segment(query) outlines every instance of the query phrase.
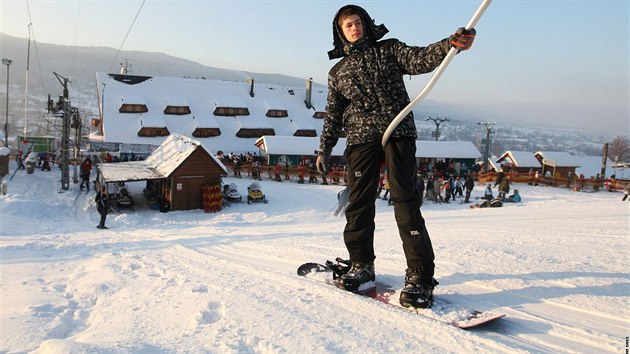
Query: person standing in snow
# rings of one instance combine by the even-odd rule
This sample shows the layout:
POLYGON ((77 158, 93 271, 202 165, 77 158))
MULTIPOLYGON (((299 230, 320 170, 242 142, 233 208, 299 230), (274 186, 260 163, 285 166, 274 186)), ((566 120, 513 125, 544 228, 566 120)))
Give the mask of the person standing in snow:
POLYGON ((498 190, 499 192, 497 198, 498 199, 504 202, 510 190, 510 182, 509 178, 505 177, 507 178, 503 178, 500 184, 498 190))
POLYGON ((457 176, 455 182, 455 191, 453 197, 454 200, 459 194, 459 198, 463 196, 463 184, 461 179, 460 176, 457 176))
POLYGON ((465 188, 466 190, 464 203, 469 203, 471 194, 474 188, 474 180, 471 174, 469 174, 466 176, 465 183, 465 188))
POLYGON ((106 218, 109 210, 109 201, 107 187, 106 185, 102 185, 100 191, 96 193, 95 201, 97 205, 97 210, 100 215, 100 221, 96 228, 103 229, 108 229, 105 225, 106 218))
POLYGON ((81 176, 80 174, 81 179, 80 190, 83 190, 83 186, 85 185, 88 192, 89 192, 90 188, 89 187, 89 180, 92 168, 92 162, 89 156, 84 159, 81 165, 81 176))
POLYGON ((338 285, 347 290, 356 291, 361 285, 375 280, 374 258, 375 200, 377 191, 381 161, 384 160, 387 166, 395 215, 407 263, 405 286, 400 295, 400 302, 403 306, 428 307, 432 304, 432 293, 436 282, 434 278, 434 253, 427 229, 419 208, 420 198, 416 185, 415 139, 417 135, 413 114, 408 114, 395 130, 386 146, 381 146, 381 138, 392 120, 410 101, 403 79, 403 75, 416 75, 430 72, 437 68, 452 47, 462 50, 470 49, 476 32, 460 28, 454 35, 425 47, 409 46, 396 39, 381 40, 388 31, 384 25, 377 25, 363 8, 348 4, 339 10, 333 20, 334 49, 328 53, 330 59, 342 58, 328 73, 328 114, 324 122, 316 165, 322 173, 327 172, 330 155, 342 131, 346 132, 347 144, 344 156, 348 164, 350 198, 345 213, 347 222, 344 231, 344 239, 352 264, 348 273, 340 277, 338 285))

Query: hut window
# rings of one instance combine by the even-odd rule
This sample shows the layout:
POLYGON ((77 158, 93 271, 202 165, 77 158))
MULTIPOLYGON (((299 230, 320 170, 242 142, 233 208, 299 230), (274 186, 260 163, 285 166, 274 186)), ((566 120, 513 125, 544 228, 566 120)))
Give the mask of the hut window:
POLYGON ((190 106, 170 106, 170 105, 165 108, 164 113, 164 114, 171 115, 184 115, 192 113, 189 107, 190 106))
POLYGON ((144 104, 122 104, 119 110, 119 113, 144 113, 148 112, 148 107, 144 104))
POLYGON ((269 109, 266 115, 267 117, 278 118, 288 117, 288 112, 287 110, 273 109, 269 109))
POLYGON ((326 112, 318 111, 317 111, 313 114, 313 118, 319 119, 323 119, 326 118, 327 114, 326 112))
POLYGON ((215 116, 248 116, 250 113, 247 107, 216 107, 213 113, 214 113, 215 116))

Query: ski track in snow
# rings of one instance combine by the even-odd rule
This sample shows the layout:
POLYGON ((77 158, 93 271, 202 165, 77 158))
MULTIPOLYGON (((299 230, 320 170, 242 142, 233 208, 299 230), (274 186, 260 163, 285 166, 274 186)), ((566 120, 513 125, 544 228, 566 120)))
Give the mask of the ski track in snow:
MULTIPOLYGON (((161 213, 147 208, 141 196, 143 183, 129 183, 137 203, 136 211, 121 211, 108 215, 109 230, 97 231, 98 215, 93 202, 94 192, 78 193, 78 186, 59 194, 57 175, 38 171, 33 175, 18 174, 9 185, 9 194, 0 200, 0 250, 2 309, 0 352, 149 353, 207 352, 212 353, 348 352, 509 353, 523 352, 546 353, 617 353, 625 349, 625 339, 630 333, 630 276, 627 270, 630 208, 617 193, 577 193, 562 189, 518 185, 525 203, 507 204, 502 208, 472 209, 458 203, 436 205, 427 201, 422 209, 436 252, 437 298, 484 311, 503 312, 508 316, 483 327, 466 331, 295 275, 296 267, 307 261, 323 262, 346 254, 342 238, 344 220, 331 215, 340 187, 261 181, 270 204, 235 204, 214 215, 199 211, 161 213)), ((403 286, 405 262, 390 205, 378 199, 375 238, 377 278, 398 288, 403 286)), ((251 180, 226 178, 244 191, 251 180)), ((440 315, 439 305, 433 310, 419 310, 429 317, 440 315)), ((472 195, 481 195, 481 186, 472 195)))

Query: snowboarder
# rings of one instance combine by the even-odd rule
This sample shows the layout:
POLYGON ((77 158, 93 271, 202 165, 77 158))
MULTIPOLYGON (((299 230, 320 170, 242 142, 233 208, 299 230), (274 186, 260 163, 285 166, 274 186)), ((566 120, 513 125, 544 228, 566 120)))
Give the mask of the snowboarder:
POLYGON ((431 307, 434 284, 434 254, 429 235, 419 208, 420 200, 416 187, 415 139, 417 135, 413 114, 409 114, 397 127, 386 146, 381 146, 381 139, 390 122, 410 102, 403 79, 403 75, 416 75, 430 72, 437 68, 452 47, 467 51, 475 38, 474 30, 458 29, 454 35, 425 47, 408 46, 396 39, 380 40, 388 31, 384 25, 377 25, 363 8, 348 4, 339 10, 333 20, 334 49, 328 53, 330 59, 342 58, 328 73, 328 114, 324 122, 316 165, 321 174, 327 172, 331 153, 342 131, 346 133, 347 143, 344 155, 347 161, 350 192, 349 204, 345 212, 347 222, 344 231, 344 239, 352 264, 350 271, 339 278, 339 287, 354 291, 364 284, 375 280, 374 258, 375 200, 377 191, 381 161, 386 160, 395 215, 407 262, 405 285, 400 296, 402 306, 431 307))
POLYGON ((108 193, 106 185, 102 185, 100 191, 96 193, 95 201, 97 205, 97 210, 100 215, 100 221, 96 228, 103 229, 109 229, 105 225, 106 218, 109 210, 109 200, 108 193))

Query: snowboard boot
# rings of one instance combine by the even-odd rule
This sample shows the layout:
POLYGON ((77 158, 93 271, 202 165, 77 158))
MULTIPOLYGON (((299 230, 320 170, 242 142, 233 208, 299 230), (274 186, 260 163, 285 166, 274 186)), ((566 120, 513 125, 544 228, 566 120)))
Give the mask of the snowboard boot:
POLYGON ((368 263, 352 262, 352 265, 350 269, 347 273, 340 276, 336 281, 338 287, 350 291, 355 292, 360 291, 361 286, 367 283, 375 281, 375 271, 373 262, 368 263))
POLYGON ((424 279, 421 267, 411 267, 406 270, 405 285, 401 292, 399 302, 403 307, 428 308, 432 306, 433 300, 433 289, 439 283, 434 279, 424 279))

